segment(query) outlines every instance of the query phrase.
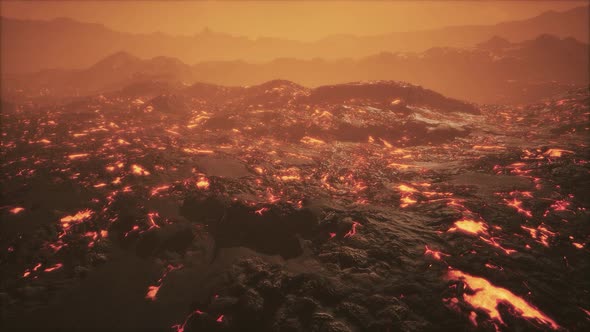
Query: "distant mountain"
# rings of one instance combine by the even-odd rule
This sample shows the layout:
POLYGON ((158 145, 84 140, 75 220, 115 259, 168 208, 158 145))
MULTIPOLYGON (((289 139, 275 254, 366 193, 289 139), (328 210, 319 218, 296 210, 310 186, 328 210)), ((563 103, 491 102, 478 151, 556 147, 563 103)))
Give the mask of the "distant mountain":
POLYGON ((497 36, 493 36, 493 37, 486 41, 477 44, 476 47, 482 49, 486 49, 492 51, 499 51, 507 48, 511 46, 512 44, 511 42, 504 38, 497 36))
POLYGON ((135 93, 156 94, 199 82, 203 83, 193 86, 194 93, 224 98, 224 92, 205 83, 232 86, 255 85, 280 78, 296 82, 306 86, 316 86, 356 81, 377 80, 401 80, 428 87, 455 98, 483 103, 523 103, 533 101, 562 90, 589 84, 588 64, 589 46, 572 38, 560 38, 545 34, 531 40, 513 44, 496 36, 469 49, 455 48, 433 48, 421 53, 381 53, 356 60, 349 59, 331 60, 301 60, 284 58, 257 64, 238 61, 205 62, 190 66, 174 58, 158 57, 145 60, 126 53, 118 52, 83 70, 56 70, 44 71, 33 74, 3 76, 3 93, 7 96, 80 96, 119 90, 124 87, 129 96, 135 93))
POLYGON ((194 77, 200 81, 228 85, 250 85, 278 78, 288 79, 307 86, 314 86, 354 81, 371 80, 401 80, 428 87, 451 97, 483 103, 523 103, 535 101, 552 93, 556 90, 568 89, 575 86, 588 86, 589 79, 588 68, 589 46, 572 38, 560 38, 548 35, 542 35, 532 40, 516 43, 507 43, 493 38, 474 48, 432 48, 422 53, 395 53, 385 52, 358 59, 323 60, 319 59, 303 60, 283 58, 262 64, 228 63, 203 63, 193 66, 194 77))
POLYGON ((274 38, 249 39, 206 30, 191 36, 172 36, 160 33, 144 34, 133 34, 114 31, 100 24, 83 23, 64 18, 46 21, 23 20, 7 18, 1 18, 1 64, 3 73, 30 72, 54 68, 77 69, 86 68, 112 53, 123 51, 145 58, 164 56, 177 58, 186 63, 238 60, 258 62, 287 57, 308 60, 315 58, 333 59, 345 57, 358 58, 381 52, 420 52, 433 47, 471 47, 483 40, 498 36, 513 42, 519 42, 546 33, 561 37, 571 37, 583 42, 588 42, 588 7, 580 7, 563 12, 547 12, 529 19, 484 26, 456 26, 433 30, 402 32, 371 36, 356 36, 344 35, 332 36, 313 42, 304 42, 274 38))
POLYGON ((80 70, 47 70, 32 74, 14 75, 5 75, 2 79, 5 87, 9 86, 14 90, 39 91, 39 94, 62 95, 76 96, 115 90, 134 84, 143 84, 147 81, 174 82, 193 82, 192 68, 177 59, 165 57, 160 57, 144 60, 125 52, 117 52, 103 59, 86 69, 80 70))

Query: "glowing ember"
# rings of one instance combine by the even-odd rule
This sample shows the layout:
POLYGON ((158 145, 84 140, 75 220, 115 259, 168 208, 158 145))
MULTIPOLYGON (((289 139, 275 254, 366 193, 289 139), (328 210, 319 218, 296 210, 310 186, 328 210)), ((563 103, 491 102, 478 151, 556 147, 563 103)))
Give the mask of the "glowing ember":
POLYGON ((424 255, 429 255, 433 257, 433 258, 437 260, 441 260, 442 256, 450 256, 447 254, 445 254, 439 251, 431 250, 426 244, 425 247, 425 251, 424 255))
POLYGON ((134 165, 131 165, 131 170, 133 174, 140 176, 146 176, 150 175, 150 172, 146 170, 142 167, 136 164, 132 164, 134 165))
POLYGON ((564 200, 558 200, 560 201, 556 201, 549 207, 551 208, 555 211, 571 211, 567 208, 571 205, 570 204, 568 201, 564 200))
POLYGON ((499 266, 491 264, 492 263, 487 263, 484 265, 488 268, 493 269, 503 270, 503 268, 499 266))
POLYGON ((159 284, 155 285, 152 285, 148 286, 148 290, 146 294, 145 299, 152 300, 150 301, 155 301, 160 288, 161 287, 164 280, 170 272, 180 269, 184 266, 182 265, 175 266, 173 265, 168 265, 165 270, 162 276, 158 279, 157 283, 159 284))
POLYGON ((386 148, 390 148, 389 149, 393 147, 394 146, 387 141, 383 139, 380 139, 380 140, 386 148))
POLYGON ((474 144, 473 149, 478 150, 493 150, 491 151, 498 150, 504 150, 505 148, 504 146, 492 145, 475 145, 474 144))
POLYGON ((270 209, 266 207, 264 207, 260 209, 255 211, 255 214, 262 215, 264 215, 262 214, 270 209))
POLYGON ((536 228, 527 227, 521 224, 521 228, 526 231, 530 234, 531 238, 535 239, 536 241, 546 247, 549 247, 549 240, 553 237, 554 237, 556 233, 549 230, 543 225, 540 225, 536 228))
POLYGON ((216 320, 216 322, 220 323, 223 322, 224 315, 220 315, 216 320))
POLYGON ((305 144, 316 145, 321 145, 325 144, 325 142, 321 140, 314 138, 306 136, 300 140, 300 141, 305 144))
POLYGON ((412 198, 412 194, 418 192, 418 190, 414 188, 404 184, 397 186, 397 188, 401 193, 400 202, 400 207, 404 208, 410 205, 417 203, 417 201, 413 196, 412 198))
POLYGON ((20 207, 16 207, 11 209, 8 211, 12 214, 18 214, 25 210, 24 208, 20 207))
POLYGON ((474 326, 478 326, 477 319, 476 320, 477 316, 477 313, 473 311, 472 311, 469 316, 470 321, 474 326))
POLYGON ((394 162, 392 162, 388 164, 388 167, 396 168, 398 169, 402 169, 404 170, 410 168, 416 167, 417 166, 407 164, 403 164, 394 162))
POLYGON ((298 175, 285 175, 278 177, 283 181, 296 181, 301 180, 301 177, 298 175))
POLYGON ((157 294, 161 286, 149 286, 148 289, 148 291, 145 297, 145 298, 150 300, 155 301, 156 299, 157 294))
POLYGON ((163 186, 159 186, 152 189, 150 195, 151 193, 151 196, 159 195, 160 193, 161 192, 169 189, 170 187, 170 185, 161 185, 163 186))
POLYGON ((580 249, 584 248, 584 244, 575 242, 572 242, 572 245, 578 249, 580 249))
POLYGON ((524 209, 521 207, 523 202, 515 198, 514 197, 512 201, 504 199, 504 201, 508 206, 512 207, 517 210, 517 212, 522 214, 528 217, 532 217, 532 212, 524 209))
POLYGON ((467 219, 463 219, 455 222, 453 227, 447 231, 452 232, 458 231, 474 235, 480 234, 487 233, 487 227, 485 223, 467 219))
POLYGON ((174 135, 179 135, 181 134, 177 132, 172 130, 166 129, 165 131, 174 135))
POLYGON ((351 229, 351 230, 344 235, 345 238, 354 236, 357 232, 356 231, 356 227, 360 224, 357 222, 353 222, 351 229))
POLYGON ((547 156, 552 157, 556 157, 556 158, 564 156, 562 155, 564 154, 571 154, 575 153, 573 151, 558 149, 550 149, 545 152, 546 157, 547 156))
POLYGON ((68 155, 68 158, 72 160, 77 159, 83 158, 88 156, 89 154, 84 153, 82 154, 72 154, 68 155))
POLYGON ((197 188, 200 189, 206 190, 209 189, 210 185, 210 183, 208 179, 204 177, 200 177, 196 183, 197 188))
POLYGON ((182 324, 178 324, 171 326, 172 328, 176 330, 176 332, 184 332, 185 327, 189 320, 191 318, 195 315, 200 315, 204 313, 198 309, 194 311, 187 316, 182 324))
POLYGON ((400 191, 406 193, 410 193, 417 192, 417 189, 414 188, 403 184, 397 187, 400 191))
POLYGON ((91 217, 93 213, 91 210, 87 209, 86 210, 80 211, 78 212, 74 215, 64 217, 60 219, 60 220, 62 224, 63 228, 68 228, 70 224, 75 223, 79 223, 91 217))
POLYGON ((183 151, 187 153, 194 154, 212 154, 215 152, 212 150, 200 149, 188 148, 184 148, 183 151))
POLYGON ((63 264, 59 263, 55 264, 54 266, 46 268, 44 271, 45 272, 51 272, 59 269, 62 268, 63 264))
POLYGON ((400 199, 401 204, 399 205, 403 208, 413 204, 417 203, 417 200, 414 199, 408 196, 405 196, 400 199))
POLYGON ((479 238, 490 245, 495 247, 503 251, 504 251, 505 254, 509 255, 514 253, 518 251, 511 249, 507 249, 502 246, 493 239, 495 238, 485 238, 480 236, 479 238))
POLYGON ((470 289, 473 293, 469 295, 467 292, 463 294, 463 299, 473 307, 485 311, 489 315, 491 319, 501 324, 505 324, 498 310, 498 305, 502 303, 510 305, 518 315, 530 320, 534 320, 556 330, 560 328, 558 324, 539 310, 508 290, 500 287, 495 286, 486 279, 469 275, 458 270, 452 270, 448 272, 448 277, 453 280, 460 280, 465 283, 465 287, 470 289))
POLYGON ((155 227, 155 228, 159 228, 159 227, 155 222, 154 217, 159 217, 159 214, 156 212, 152 212, 148 213, 148 219, 150 223, 150 228, 155 227))

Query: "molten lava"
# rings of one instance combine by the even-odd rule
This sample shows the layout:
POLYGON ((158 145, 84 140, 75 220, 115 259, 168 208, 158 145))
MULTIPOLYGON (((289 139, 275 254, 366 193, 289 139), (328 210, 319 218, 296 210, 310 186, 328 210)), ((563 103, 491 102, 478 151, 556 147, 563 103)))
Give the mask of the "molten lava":
POLYGON ((63 228, 66 229, 72 224, 79 223, 89 218, 93 215, 92 211, 88 209, 77 212, 75 215, 73 215, 64 217, 60 219, 63 228))
POLYGON ((157 294, 161 286, 150 286, 148 287, 148 291, 146 294, 145 298, 150 300, 155 301, 156 299, 157 294))
POLYGON ((133 174, 140 176, 146 176, 150 175, 150 172, 145 169, 141 166, 136 164, 132 164, 134 165, 131 165, 131 170, 133 174))
POLYGON ((210 183, 208 179, 204 177, 201 177, 197 180, 196 185, 198 189, 206 190, 209 189, 210 185, 210 183))
POLYGON ((452 232, 458 231, 474 235, 487 233, 487 225, 482 221, 478 222, 473 220, 463 219, 455 222, 453 227, 447 231, 452 232))
POLYGON ((443 253, 440 251, 433 250, 428 247, 428 245, 425 245, 425 250, 424 255, 429 255, 433 257, 433 258, 437 260, 441 260, 442 258, 442 256, 450 256, 447 254, 443 253))
POLYGON ((8 211, 12 214, 18 214, 24 211, 25 209, 21 207, 16 207, 11 209, 8 211))
POLYGON ((361 225, 357 222, 353 222, 353 223, 350 230, 344 235, 345 239, 347 237, 351 237, 357 234, 356 228, 359 225, 361 225))
POLYGON ((488 314, 492 320, 500 324, 505 324, 498 309, 498 305, 502 303, 510 305, 514 310, 515 314, 527 319, 532 320, 545 325, 550 328, 556 330, 560 328, 558 324, 541 311, 507 289, 495 286, 486 279, 470 275, 458 270, 449 270, 448 275, 449 279, 454 280, 462 281, 468 290, 463 295, 463 300, 476 309, 482 310, 488 314))

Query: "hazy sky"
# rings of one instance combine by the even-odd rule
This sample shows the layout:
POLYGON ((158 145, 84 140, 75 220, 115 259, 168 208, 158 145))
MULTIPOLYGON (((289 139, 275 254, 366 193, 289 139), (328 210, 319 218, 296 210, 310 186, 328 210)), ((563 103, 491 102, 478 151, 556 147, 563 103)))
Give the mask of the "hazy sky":
POLYGON ((1 1, 2 16, 35 19, 49 19, 57 17, 69 17, 80 21, 101 23, 115 30, 138 33, 159 31, 174 34, 193 34, 208 26, 211 30, 256 38, 261 36, 278 37, 303 40, 312 40, 334 34, 353 34, 362 35, 433 28, 450 25, 479 24, 493 24, 501 21, 528 18, 548 10, 561 11, 583 5, 588 5, 589 1, 415 1, 378 1, 374 2, 360 1, 283 1, 279 2, 267 1, 182 1, 178 2, 164 1, 110 1, 104 2, 82 1, 1 1))

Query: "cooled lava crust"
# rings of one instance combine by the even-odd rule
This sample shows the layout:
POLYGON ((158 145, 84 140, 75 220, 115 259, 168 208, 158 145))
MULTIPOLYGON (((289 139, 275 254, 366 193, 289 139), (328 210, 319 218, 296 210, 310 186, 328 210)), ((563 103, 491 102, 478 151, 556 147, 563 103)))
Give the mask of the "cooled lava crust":
POLYGON ((561 330, 590 330, 590 258, 588 133, 589 90, 573 91, 536 104, 519 106, 475 105, 446 98, 430 90, 399 82, 367 82, 308 89, 287 81, 274 81, 259 86, 231 88, 201 84, 182 86, 142 83, 102 95, 40 103, 34 101, 2 102, 2 202, 0 230, 0 326, 3 330, 30 329, 49 331, 302 331, 561 330))

